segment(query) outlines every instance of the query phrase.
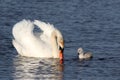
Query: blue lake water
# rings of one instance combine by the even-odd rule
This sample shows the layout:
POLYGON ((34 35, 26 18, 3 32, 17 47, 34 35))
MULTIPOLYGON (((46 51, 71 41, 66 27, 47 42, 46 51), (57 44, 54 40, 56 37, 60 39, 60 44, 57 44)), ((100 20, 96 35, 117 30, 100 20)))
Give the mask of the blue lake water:
POLYGON ((0 80, 54 80, 120 80, 120 0, 0 0, 0 80), (13 37, 12 35, 12 31, 13 25, 19 21, 23 20, 21 19, 28 19, 32 20, 36 19, 51 23, 52 24, 60 30, 63 34, 65 41, 65 50, 64 52, 65 56, 65 60, 63 65, 59 65, 57 60, 53 59, 48 59, 30 58, 19 56, 16 51, 11 42, 13 37), (86 51, 91 51, 93 54, 93 59, 84 61, 80 61, 77 57, 77 50, 80 46, 81 47, 86 51))

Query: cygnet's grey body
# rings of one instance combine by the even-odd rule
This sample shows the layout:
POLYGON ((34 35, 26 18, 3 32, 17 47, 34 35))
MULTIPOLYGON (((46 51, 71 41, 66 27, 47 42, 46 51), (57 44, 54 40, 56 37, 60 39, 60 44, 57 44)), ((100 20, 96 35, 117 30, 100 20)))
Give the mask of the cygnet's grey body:
POLYGON ((82 48, 80 48, 79 47, 78 52, 79 59, 91 59, 93 57, 91 52, 86 52, 85 54, 82 48))

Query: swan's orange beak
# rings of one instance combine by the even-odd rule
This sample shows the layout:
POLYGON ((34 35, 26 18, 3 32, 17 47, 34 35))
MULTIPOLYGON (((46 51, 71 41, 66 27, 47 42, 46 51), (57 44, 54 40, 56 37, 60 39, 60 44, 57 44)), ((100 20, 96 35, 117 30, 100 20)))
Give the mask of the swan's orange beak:
POLYGON ((63 54, 63 50, 60 50, 59 57, 61 61, 64 57, 63 54))
POLYGON ((62 64, 64 59, 64 57, 63 53, 64 49, 60 48, 59 50, 59 54, 60 64, 62 64))
POLYGON ((64 60, 64 54, 63 56, 64 46, 64 42, 62 38, 59 44, 59 54, 60 64, 62 64, 64 60))

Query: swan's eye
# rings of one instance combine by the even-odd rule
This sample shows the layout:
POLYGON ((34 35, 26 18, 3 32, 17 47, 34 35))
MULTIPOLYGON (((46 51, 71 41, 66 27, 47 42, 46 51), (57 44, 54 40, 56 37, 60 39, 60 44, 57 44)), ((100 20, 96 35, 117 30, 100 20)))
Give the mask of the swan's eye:
POLYGON ((62 49, 59 45, 59 50, 63 50, 62 49))
POLYGON ((63 50, 65 49, 59 46, 59 50, 63 50))

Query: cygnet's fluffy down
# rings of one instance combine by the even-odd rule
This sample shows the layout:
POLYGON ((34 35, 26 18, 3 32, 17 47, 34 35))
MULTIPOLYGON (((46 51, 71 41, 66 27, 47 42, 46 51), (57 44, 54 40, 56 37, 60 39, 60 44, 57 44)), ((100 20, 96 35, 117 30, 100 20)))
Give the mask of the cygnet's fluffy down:
POLYGON ((78 55, 79 59, 91 59, 93 56, 91 52, 85 52, 85 54, 82 48, 79 48, 78 51, 78 55))

